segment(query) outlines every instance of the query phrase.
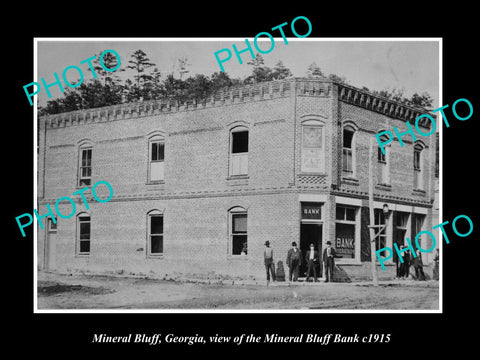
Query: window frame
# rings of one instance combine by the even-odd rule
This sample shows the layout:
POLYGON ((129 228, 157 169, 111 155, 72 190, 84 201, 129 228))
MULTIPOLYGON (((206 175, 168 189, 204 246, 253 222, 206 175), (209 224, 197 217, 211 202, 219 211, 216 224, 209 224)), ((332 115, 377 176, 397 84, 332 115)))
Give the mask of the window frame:
POLYGON ((148 147, 147 152, 148 150, 147 167, 147 184, 160 184, 165 182, 165 158, 166 144, 164 136, 158 135, 151 136, 148 140, 148 147), (152 180, 152 164, 156 163, 163 163, 163 175, 161 179, 152 180), (161 144, 163 147, 163 160, 152 160, 153 148, 153 144, 161 144))
POLYGON ((249 171, 249 165, 250 139, 250 132, 249 128, 245 126, 240 125, 233 128, 229 131, 229 169, 228 171, 229 177, 248 177, 249 171), (247 151, 243 152, 233 153, 234 133, 247 132, 247 151), (246 159, 246 172, 242 172, 238 173, 234 173, 234 165, 237 161, 238 158, 241 163, 242 159, 246 159))
POLYGON ((342 130, 342 173, 347 177, 356 177, 356 139, 357 129, 351 125, 345 125, 342 130), (346 149, 350 154, 350 159, 351 159, 350 163, 351 169, 344 169, 344 160, 346 149), (346 131, 352 133, 350 148, 346 148, 344 139, 346 131))
POLYGON ((245 208, 237 206, 229 210, 228 213, 229 222, 228 229, 228 256, 234 258, 247 258, 249 253, 248 248, 248 212, 245 208), (242 253, 238 254, 233 253, 234 248, 233 244, 234 236, 238 236, 236 235, 246 236, 247 250, 246 254, 244 256, 242 253), (233 219, 235 215, 245 215, 247 224, 247 231, 236 234, 233 233, 233 219))
POLYGON ((78 155, 78 168, 77 187, 90 186, 92 185, 93 181, 93 146, 89 143, 79 146, 78 155), (83 166, 83 155, 85 151, 90 151, 90 159, 89 157, 90 165, 88 166, 83 166), (83 176, 83 168, 90 168, 90 176, 83 176), (87 184, 81 182, 87 180, 90 182, 87 184))
POLYGON ((82 212, 77 215, 76 220, 77 227, 76 236, 76 255, 79 256, 90 256, 91 252, 92 229, 92 225, 91 215, 88 213, 82 212), (89 235, 88 239, 89 240, 81 239, 81 224, 84 223, 88 223, 89 225, 89 235), (86 242, 88 241, 89 245, 89 251, 87 252, 82 252, 81 249, 81 244, 82 242, 86 242), (87 218, 88 216, 89 221, 82 221, 81 218, 87 218))
MULTIPOLYGON (((390 173, 390 144, 388 145, 384 145, 385 155, 382 151, 382 149, 379 145, 377 148, 377 183, 383 185, 390 185, 391 180, 390 173)), ((383 134, 380 138, 382 142, 385 142, 388 138, 383 134)))
POLYGON ((163 257, 165 253, 165 220, 164 213, 158 209, 154 209, 147 213, 147 242, 146 249, 147 249, 146 253, 147 257, 152 258, 156 258, 163 257), (158 233, 152 234, 151 229, 152 222, 150 221, 155 217, 162 218, 162 233, 158 233), (152 252, 152 236, 161 236, 162 245, 161 245, 162 251, 157 253, 152 252))
POLYGON ((413 185, 414 189, 423 190, 424 185, 423 178, 423 154, 424 148, 421 144, 417 143, 414 145, 413 152, 413 185), (418 155, 418 165, 417 162, 417 153, 418 155))
POLYGON ((326 143, 325 145, 326 137, 326 124, 322 121, 314 119, 309 119, 304 121, 300 124, 301 128, 300 135, 300 172, 304 174, 324 174, 326 170, 325 158, 326 148, 326 143), (313 147, 306 147, 304 143, 305 135, 305 128, 316 128, 320 129, 321 133, 321 145, 315 148, 313 147), (319 154, 320 166, 316 169, 309 168, 305 167, 304 163, 306 159, 306 150, 309 150, 317 149, 319 154))

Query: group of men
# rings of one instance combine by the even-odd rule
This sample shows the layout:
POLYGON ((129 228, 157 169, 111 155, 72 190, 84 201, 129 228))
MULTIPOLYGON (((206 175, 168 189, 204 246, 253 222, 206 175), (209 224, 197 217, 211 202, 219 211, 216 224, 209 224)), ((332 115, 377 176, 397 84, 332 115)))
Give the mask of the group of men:
MULTIPOLYGON (((309 250, 307 251, 304 259, 303 259, 301 250, 297 246, 296 242, 292 242, 292 248, 288 250, 286 262, 289 269, 289 281, 298 282, 299 270, 303 260, 306 262, 307 266, 306 281, 308 282, 313 271, 314 282, 317 282, 317 266, 319 263, 319 255, 317 250, 315 250, 314 244, 310 244, 309 250)), ((327 245, 323 252, 323 262, 325 266, 325 282, 333 281, 334 260, 337 255, 335 249, 331 246, 331 242, 327 240, 326 245, 327 245)), ((274 260, 273 259, 273 250, 270 246, 270 242, 266 240, 265 244, 264 257, 267 279, 267 283, 269 283, 271 277, 274 282, 276 281, 274 260)))
MULTIPOLYGON (((423 262, 421 256, 420 250, 416 250, 416 257, 413 256, 407 248, 409 248, 406 245, 400 246, 401 252, 402 261, 399 260, 400 264, 397 264, 397 277, 400 279, 407 279, 410 274, 410 266, 413 265, 415 272, 415 280, 426 280, 425 274, 423 270, 423 262)), ((437 254, 436 260, 438 257, 438 248, 437 250, 437 254)))

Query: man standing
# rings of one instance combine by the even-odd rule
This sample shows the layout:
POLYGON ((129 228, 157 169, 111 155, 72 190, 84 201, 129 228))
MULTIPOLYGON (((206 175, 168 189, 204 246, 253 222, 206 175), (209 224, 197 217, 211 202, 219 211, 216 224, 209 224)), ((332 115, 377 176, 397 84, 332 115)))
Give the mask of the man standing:
POLYGON ((415 276, 416 280, 426 280, 426 277, 423 270, 423 262, 421 256, 420 250, 417 250, 416 253, 417 257, 413 258, 413 264, 415 271, 415 276))
POLYGON ((293 281, 297 281, 298 279, 299 269, 301 261, 301 250, 297 248, 297 246, 296 242, 292 242, 292 247, 289 251, 288 250, 286 263, 289 268, 289 281, 292 281, 292 274, 293 276, 293 281))
POLYGON ((318 251, 315 250, 313 244, 310 244, 310 249, 307 251, 305 259, 308 265, 307 269, 307 273, 306 282, 308 282, 310 277, 311 269, 313 269, 314 278, 314 282, 317 282, 316 266, 318 262, 318 251))
POLYGON ((328 246, 324 249, 323 254, 323 259, 325 266, 326 279, 325 282, 333 281, 334 261, 335 256, 336 258, 336 253, 335 249, 331 247, 331 242, 327 240, 326 245, 328 246))
POLYGON ((274 283, 276 279, 275 276, 275 270, 273 258, 273 250, 274 249, 270 248, 270 244, 269 241, 266 241, 265 244, 264 256, 264 260, 266 271, 267 281, 267 285, 269 284, 270 280, 270 272, 272 277, 272 279, 274 283))

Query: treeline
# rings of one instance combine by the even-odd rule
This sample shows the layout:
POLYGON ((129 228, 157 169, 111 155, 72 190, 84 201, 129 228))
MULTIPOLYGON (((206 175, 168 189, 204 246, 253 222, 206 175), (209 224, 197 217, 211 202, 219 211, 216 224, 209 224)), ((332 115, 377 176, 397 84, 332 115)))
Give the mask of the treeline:
MULTIPOLYGON (((133 76, 123 79, 124 66, 113 72, 106 72, 99 62, 101 52, 97 57, 93 66, 99 78, 89 80, 74 88, 66 88, 63 97, 47 101, 46 107, 39 107, 39 115, 45 115, 126 103, 151 100, 163 98, 181 102, 197 99, 203 99, 214 93, 220 88, 288 78, 292 76, 291 70, 284 66, 281 61, 277 62, 273 68, 266 66, 263 58, 260 54, 256 54, 256 58, 247 63, 252 69, 251 74, 243 79, 230 77, 226 72, 215 72, 209 76, 198 74, 184 78, 189 72, 188 58, 179 58, 176 66, 179 75, 175 77, 173 71, 163 78, 159 69, 148 57, 144 51, 138 49, 131 56, 126 67, 131 70, 133 76)), ((393 90, 372 91, 379 95, 408 105, 426 107, 431 106, 432 99, 427 93, 415 94, 409 99, 405 98, 401 90, 393 89, 393 90)), ((309 78, 328 78, 334 81, 348 84, 346 78, 333 74, 325 75, 314 61, 306 70, 305 76, 309 78)), ((106 53, 104 57, 104 63, 107 68, 115 68, 117 64, 117 58, 111 53, 106 53)))

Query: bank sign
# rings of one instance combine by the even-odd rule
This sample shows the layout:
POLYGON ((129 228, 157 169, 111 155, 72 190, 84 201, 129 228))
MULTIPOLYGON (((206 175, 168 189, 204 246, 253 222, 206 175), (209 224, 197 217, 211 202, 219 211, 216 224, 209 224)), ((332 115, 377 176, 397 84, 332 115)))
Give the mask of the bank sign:
POLYGON ((320 220, 321 218, 321 205, 319 204, 313 204, 303 203, 302 206, 302 219, 309 219, 314 220, 312 219, 320 220))
POLYGON ((354 240, 355 226, 356 225, 350 224, 336 223, 336 235, 335 244, 334 244, 337 254, 345 258, 355 258, 355 244, 354 240))

